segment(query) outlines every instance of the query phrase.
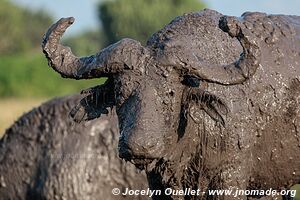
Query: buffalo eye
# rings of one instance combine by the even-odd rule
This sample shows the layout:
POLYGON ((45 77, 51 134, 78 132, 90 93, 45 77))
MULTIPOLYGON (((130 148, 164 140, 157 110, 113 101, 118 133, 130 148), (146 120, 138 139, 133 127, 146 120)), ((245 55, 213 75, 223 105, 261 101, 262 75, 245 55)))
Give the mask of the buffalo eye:
POLYGON ((200 82, 199 78, 196 77, 192 75, 184 75, 183 78, 184 78, 182 82, 182 84, 183 84, 190 87, 198 87, 200 86, 200 82))

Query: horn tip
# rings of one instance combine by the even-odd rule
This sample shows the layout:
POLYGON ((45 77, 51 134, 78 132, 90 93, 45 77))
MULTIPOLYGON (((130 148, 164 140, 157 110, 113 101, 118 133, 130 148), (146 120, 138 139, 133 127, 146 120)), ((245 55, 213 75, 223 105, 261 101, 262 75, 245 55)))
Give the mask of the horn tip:
POLYGON ((68 17, 67 20, 68 18, 68 23, 71 24, 73 24, 75 20, 75 18, 73 17, 68 17))
POLYGON ((62 18, 59 20, 59 24, 69 24, 70 25, 74 23, 75 19, 74 17, 68 17, 66 18, 62 18))

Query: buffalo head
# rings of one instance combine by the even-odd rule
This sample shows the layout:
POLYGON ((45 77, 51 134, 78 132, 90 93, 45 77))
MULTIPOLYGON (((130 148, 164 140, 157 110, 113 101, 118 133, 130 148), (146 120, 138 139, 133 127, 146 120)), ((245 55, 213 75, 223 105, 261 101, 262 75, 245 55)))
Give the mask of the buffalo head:
MULTIPOLYGON (((139 42, 132 39, 124 39, 107 47, 95 55, 79 58, 73 55, 70 49, 59 44, 60 39, 67 28, 74 22, 74 18, 63 18, 50 27, 43 40, 42 47, 51 67, 65 78, 86 79, 104 77, 108 78, 105 84, 83 92, 85 96, 78 105, 71 111, 71 115, 78 121, 92 119, 108 112, 107 108, 116 106, 120 129, 119 150, 119 156, 124 159, 129 160, 141 168, 151 168, 154 160, 158 163, 161 159, 172 160, 177 152, 178 145, 186 134, 187 119, 191 119, 195 123, 200 123, 201 119, 200 110, 211 117, 212 121, 221 127, 226 125, 224 118, 228 111, 226 104, 221 98, 206 90, 208 84, 234 85, 242 83, 254 74, 259 64, 260 56, 259 48, 251 36, 244 27, 243 21, 233 17, 227 17, 215 12, 207 10, 203 12, 188 14, 177 18, 159 32, 154 34, 149 40, 146 47, 142 46, 139 42), (241 51, 229 49, 233 42, 239 47, 241 51), (227 57, 222 52, 225 48, 234 53, 227 57), (223 56, 223 63, 216 62, 216 56, 223 56)), ((185 144, 184 148, 194 148, 194 143, 185 144)))

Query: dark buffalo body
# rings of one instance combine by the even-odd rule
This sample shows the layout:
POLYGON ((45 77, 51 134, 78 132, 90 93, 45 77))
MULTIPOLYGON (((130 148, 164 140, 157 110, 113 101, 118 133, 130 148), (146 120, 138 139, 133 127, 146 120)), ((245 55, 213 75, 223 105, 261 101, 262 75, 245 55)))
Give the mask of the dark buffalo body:
POLYGON ((49 200, 60 199, 88 200, 101 199, 113 200, 126 199, 149 199, 143 196, 129 197, 116 196, 112 194, 112 188, 118 188, 123 191, 125 188, 140 189, 146 189, 147 183, 145 174, 136 169, 133 165, 125 162, 118 158, 116 149, 119 135, 116 114, 111 114, 89 122, 78 124, 73 121, 69 116, 70 110, 80 101, 81 95, 75 95, 67 97, 59 98, 49 101, 25 114, 8 129, 3 137, 0 141, 0 200, 22 200, 45 199, 49 200))

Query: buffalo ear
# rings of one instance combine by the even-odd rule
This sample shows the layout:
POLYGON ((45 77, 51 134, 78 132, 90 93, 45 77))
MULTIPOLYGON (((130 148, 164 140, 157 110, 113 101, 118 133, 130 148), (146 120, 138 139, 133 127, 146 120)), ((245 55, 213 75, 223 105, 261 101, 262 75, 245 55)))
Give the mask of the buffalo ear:
POLYGON ((189 89, 189 94, 187 95, 189 103, 188 110, 189 115, 194 122, 199 124, 202 120, 201 119, 203 118, 202 111, 206 111, 204 112, 209 115, 214 121, 218 122, 224 126, 225 128, 225 121, 222 115, 227 115, 228 112, 228 108, 224 101, 219 98, 216 96, 200 88, 194 88, 190 90, 189 89))
POLYGON ((79 123, 83 121, 88 121, 93 119, 98 118, 103 114, 108 114, 108 112, 107 108, 111 108, 115 105, 114 92, 112 82, 111 80, 107 80, 103 85, 95 86, 97 87, 90 88, 81 92, 82 95, 85 95, 75 107, 70 111, 70 115, 74 120, 75 122, 79 123))
POLYGON ((225 128, 225 122, 221 114, 219 114, 217 110, 215 108, 211 107, 202 107, 200 108, 196 105, 194 105, 190 107, 189 111, 189 115, 194 122, 198 124, 200 124, 202 121, 203 115, 201 111, 205 111, 214 121, 218 122, 224 126, 225 128))
POLYGON ((200 110, 197 105, 192 105, 191 107, 190 105, 189 111, 189 115, 194 122, 198 124, 202 123, 201 122, 201 118, 202 120, 203 116, 201 112, 201 108, 200 110))

